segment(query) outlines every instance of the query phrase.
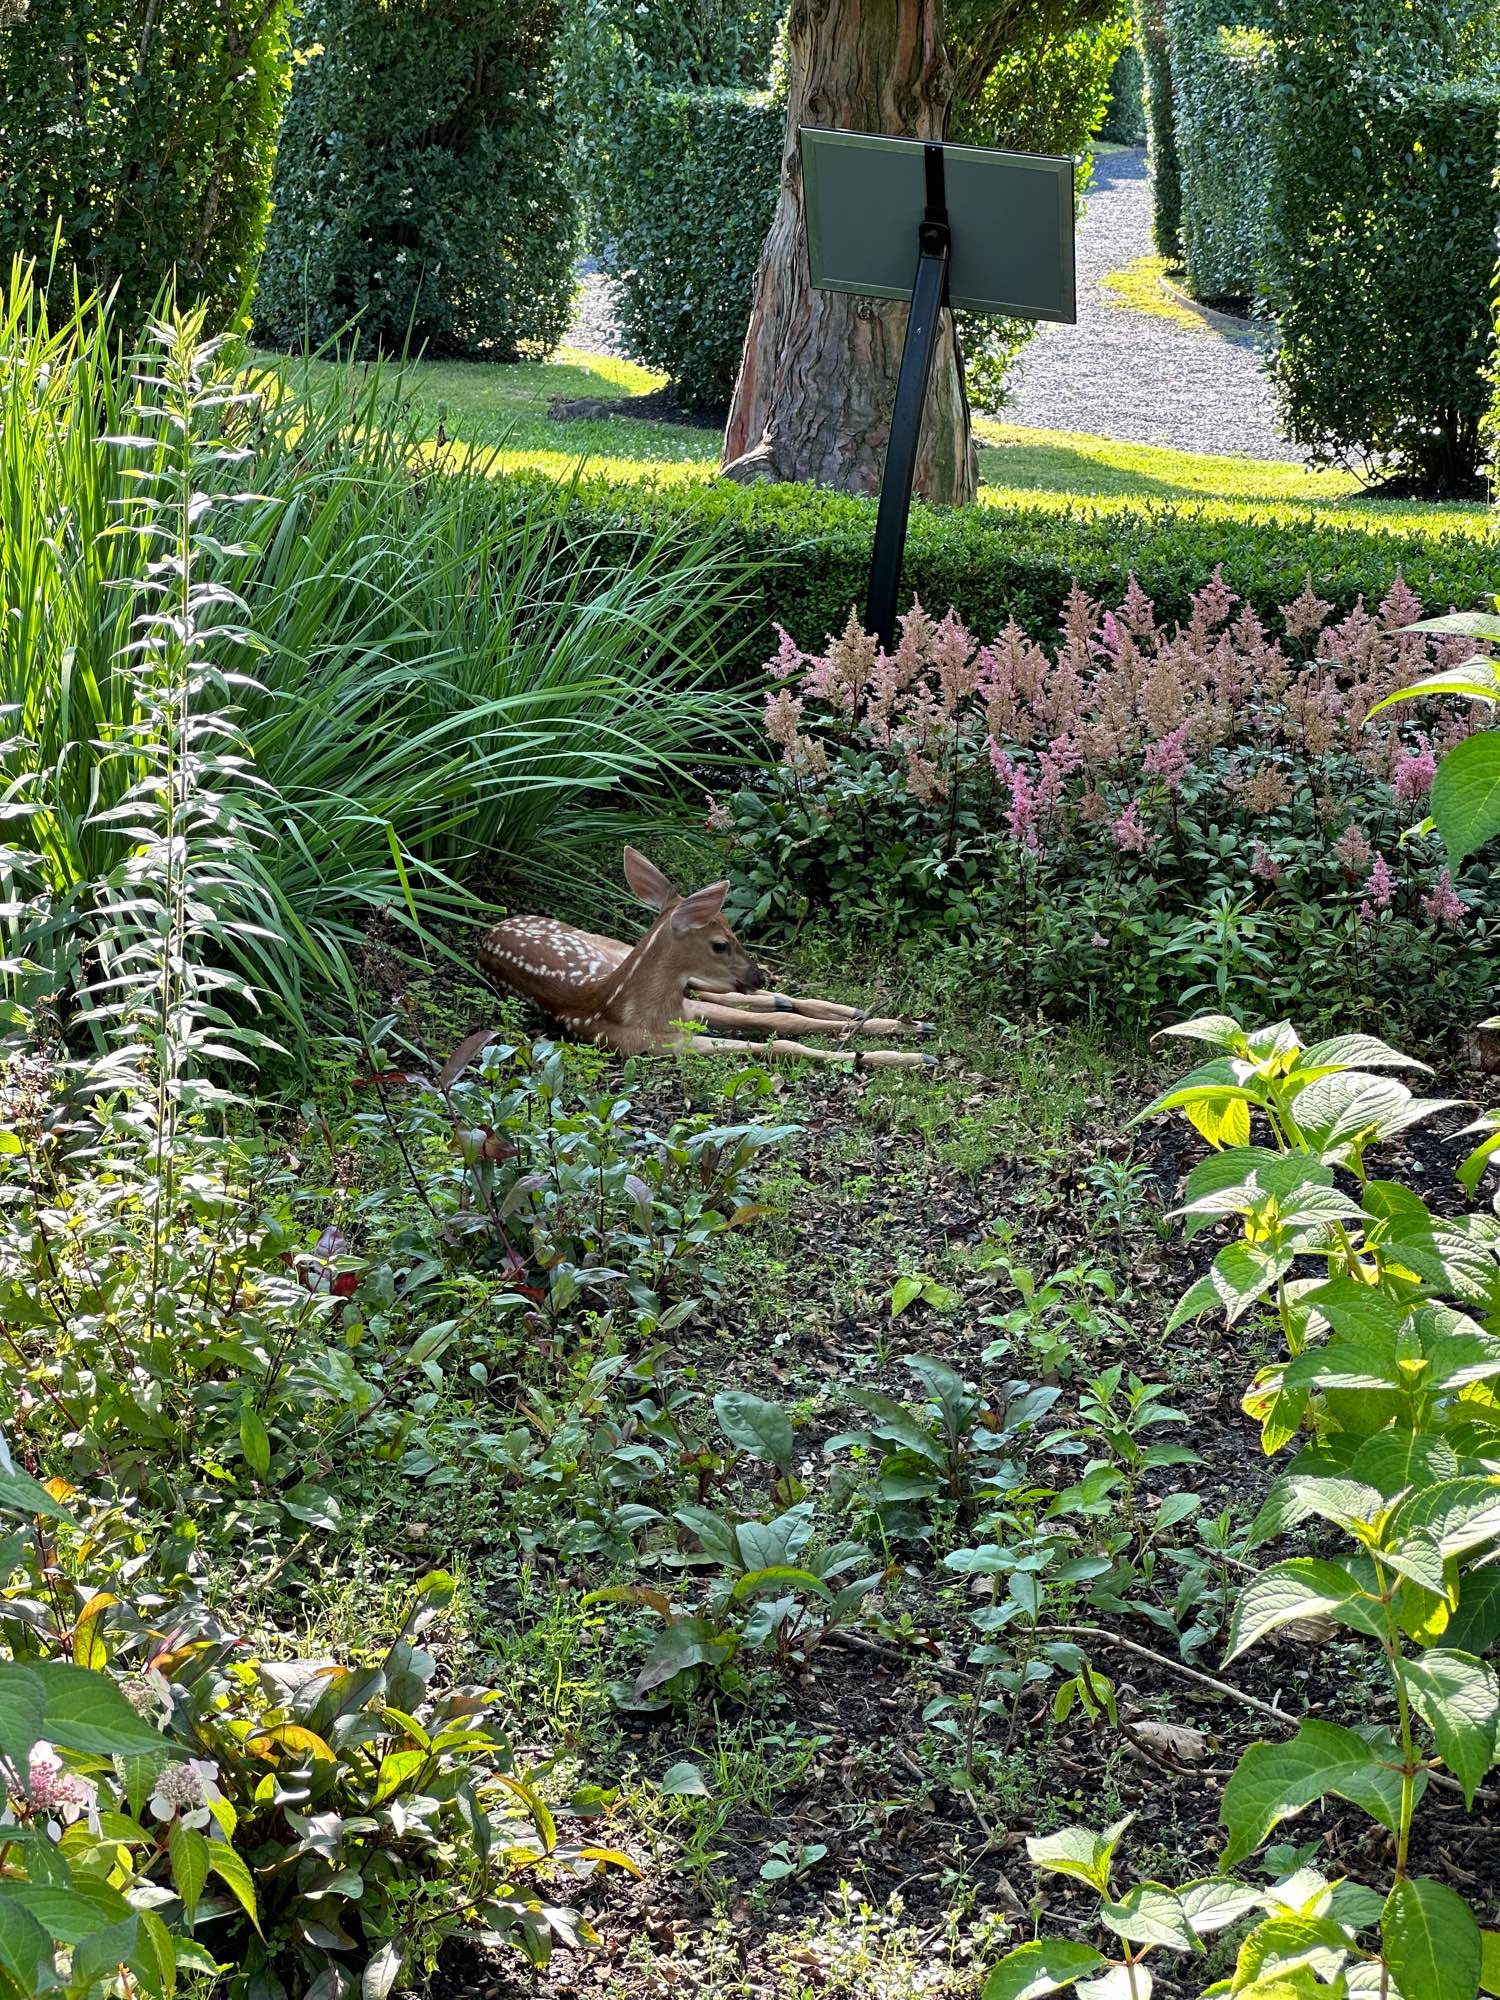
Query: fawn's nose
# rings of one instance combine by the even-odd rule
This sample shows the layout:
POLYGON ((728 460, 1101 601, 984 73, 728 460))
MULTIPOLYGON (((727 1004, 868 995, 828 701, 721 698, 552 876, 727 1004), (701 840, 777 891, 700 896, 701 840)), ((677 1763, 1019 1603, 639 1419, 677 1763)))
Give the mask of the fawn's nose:
POLYGON ((738 990, 743 993, 750 994, 761 990, 769 984, 769 978, 764 968, 758 963, 752 962, 747 971, 738 982, 738 990))

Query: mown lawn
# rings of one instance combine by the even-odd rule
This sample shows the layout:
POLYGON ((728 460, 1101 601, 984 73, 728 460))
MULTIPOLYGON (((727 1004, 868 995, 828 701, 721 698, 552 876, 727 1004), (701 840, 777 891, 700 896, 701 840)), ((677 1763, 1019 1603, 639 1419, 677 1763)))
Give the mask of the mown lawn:
MULTIPOLYGON (((1400 533, 1488 535, 1492 530, 1488 509, 1480 505, 1372 499, 1352 474, 1238 456, 1198 454, 1063 431, 1041 431, 980 419, 982 502, 1080 505, 1100 511, 1149 504, 1190 505, 1208 514, 1322 522, 1400 533)), ((680 481, 713 477, 721 443, 717 430, 620 416, 559 423, 548 414, 553 401, 643 395, 662 386, 662 378, 629 361, 564 347, 551 361, 503 366, 454 362, 417 362, 391 372, 392 385, 431 415, 432 433, 490 450, 498 468, 528 467, 563 476, 582 463, 591 474, 622 480, 680 481)))

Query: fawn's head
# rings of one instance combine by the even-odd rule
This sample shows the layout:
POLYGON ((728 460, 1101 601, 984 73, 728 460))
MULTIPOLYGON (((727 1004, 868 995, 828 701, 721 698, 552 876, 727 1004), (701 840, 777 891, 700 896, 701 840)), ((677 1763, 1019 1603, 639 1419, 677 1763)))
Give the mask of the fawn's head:
POLYGON ((685 897, 644 855, 628 845, 624 851, 624 872, 628 884, 641 901, 659 912, 658 926, 670 944, 673 967, 706 992, 755 993, 769 984, 764 970, 752 960, 721 914, 729 883, 722 880, 685 897))

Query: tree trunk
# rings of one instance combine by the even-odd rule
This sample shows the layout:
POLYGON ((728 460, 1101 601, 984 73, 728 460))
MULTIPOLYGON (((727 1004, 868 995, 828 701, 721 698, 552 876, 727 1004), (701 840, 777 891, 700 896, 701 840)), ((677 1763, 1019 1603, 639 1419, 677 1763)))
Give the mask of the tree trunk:
MULTIPOLYGON (((811 289, 797 133, 802 124, 929 138, 942 137, 953 76, 942 41, 942 0, 793 0, 787 26, 790 83, 779 208, 763 247, 740 371, 725 437, 722 471, 733 480, 807 481, 862 495, 879 490, 908 305, 811 289)), ((943 312, 916 470, 916 491, 929 501, 972 502, 978 480, 961 359, 951 313, 943 312)))

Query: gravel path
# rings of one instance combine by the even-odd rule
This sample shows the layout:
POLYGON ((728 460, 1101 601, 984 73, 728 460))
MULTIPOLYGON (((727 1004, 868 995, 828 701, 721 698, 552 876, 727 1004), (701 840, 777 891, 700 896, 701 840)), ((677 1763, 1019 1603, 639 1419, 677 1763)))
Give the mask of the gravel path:
POLYGON ((1256 342, 1248 335, 1232 335, 1128 308, 1102 289, 1105 276, 1153 253, 1144 149, 1098 157, 1077 237, 1078 325, 1041 325, 1013 371, 1013 392, 999 416, 1017 425, 1079 432, 1194 451, 1286 460, 1298 456, 1278 428, 1272 391, 1259 366, 1256 342))
MULTIPOLYGON (((1298 456, 1278 428, 1272 392, 1260 368, 1254 339, 1127 308, 1101 287, 1105 276, 1153 253, 1144 149, 1099 156, 1077 238, 1079 320, 1076 326, 1042 325, 1026 349, 1012 377, 1014 391, 999 416, 1017 426, 1062 430, 1208 453, 1239 453, 1255 458, 1286 459, 1298 456)), ((592 352, 618 355, 624 352, 616 321, 613 284, 586 258, 580 268, 582 291, 568 343, 592 352)))

